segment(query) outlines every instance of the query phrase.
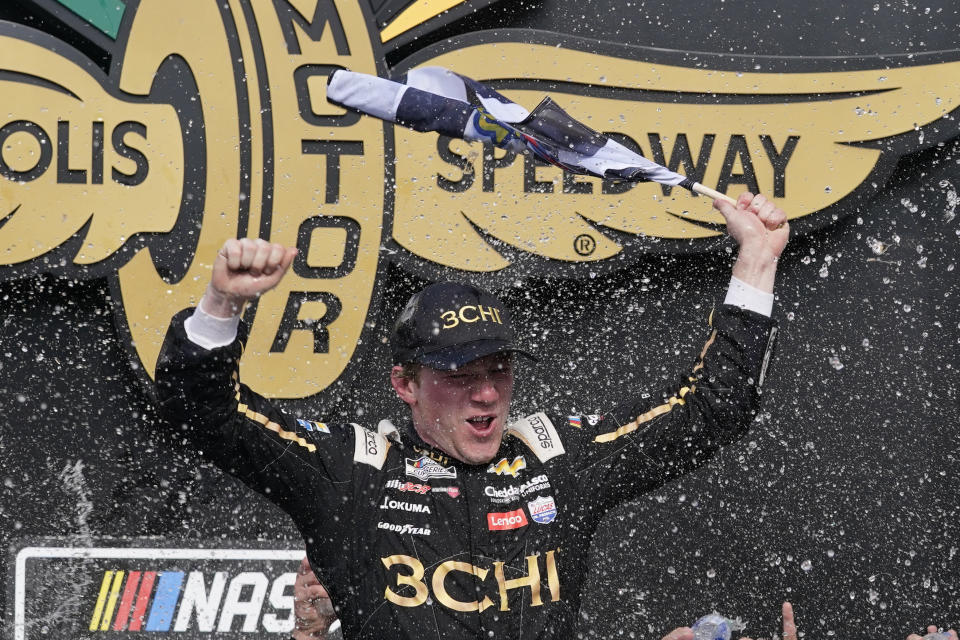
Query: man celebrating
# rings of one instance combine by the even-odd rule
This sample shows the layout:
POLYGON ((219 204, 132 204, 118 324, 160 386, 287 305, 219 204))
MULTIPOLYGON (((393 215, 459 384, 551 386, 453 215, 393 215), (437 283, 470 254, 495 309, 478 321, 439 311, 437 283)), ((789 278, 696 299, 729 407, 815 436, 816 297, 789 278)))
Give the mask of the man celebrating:
MULTIPOLYGON (((514 381, 513 354, 520 353, 508 310, 493 296, 473 285, 434 283, 410 298, 393 331, 391 385, 410 410, 409 416, 372 425, 332 424, 287 416, 239 382, 237 372, 244 339, 237 331, 242 305, 276 286, 293 260, 296 250, 258 240, 228 240, 215 261, 211 282, 197 309, 181 312, 172 323, 158 362, 157 380, 163 413, 206 457, 270 499, 289 514, 304 537, 311 566, 332 597, 347 638, 567 638, 572 634, 587 573, 587 550, 595 528, 607 511, 705 462, 721 446, 743 435, 756 413, 775 328, 770 318, 776 262, 790 234, 785 214, 766 198, 746 193, 733 205, 715 201, 740 249, 725 303, 713 312, 711 332, 696 364, 661 394, 624 389, 624 403, 603 416, 550 416, 541 412, 511 422, 508 418, 514 381)), ((675 632, 678 638, 692 635, 685 629, 675 632)))

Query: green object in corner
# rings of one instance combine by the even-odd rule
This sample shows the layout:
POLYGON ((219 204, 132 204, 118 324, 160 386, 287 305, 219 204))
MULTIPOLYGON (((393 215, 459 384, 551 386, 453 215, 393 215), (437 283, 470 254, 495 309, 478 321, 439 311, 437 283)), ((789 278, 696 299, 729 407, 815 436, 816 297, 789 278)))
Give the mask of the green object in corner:
POLYGON ((61 4, 111 38, 115 40, 127 5, 120 0, 56 0, 61 4))

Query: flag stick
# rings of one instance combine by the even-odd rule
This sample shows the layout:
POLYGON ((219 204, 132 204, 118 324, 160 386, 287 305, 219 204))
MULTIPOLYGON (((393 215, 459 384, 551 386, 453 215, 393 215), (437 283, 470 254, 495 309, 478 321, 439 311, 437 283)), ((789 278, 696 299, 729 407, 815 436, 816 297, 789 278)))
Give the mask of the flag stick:
POLYGON ((692 189, 696 193, 715 199, 720 199, 726 201, 732 205, 736 205, 736 200, 711 188, 705 186, 699 183, 695 182, 692 189))

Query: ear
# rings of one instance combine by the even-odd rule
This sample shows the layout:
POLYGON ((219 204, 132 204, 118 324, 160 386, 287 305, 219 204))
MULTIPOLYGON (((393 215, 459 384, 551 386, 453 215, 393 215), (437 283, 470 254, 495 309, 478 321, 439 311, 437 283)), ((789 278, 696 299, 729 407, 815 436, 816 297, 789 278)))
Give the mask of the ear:
POLYGON ((403 368, 400 366, 393 366, 391 370, 391 383, 399 398, 412 407, 416 402, 416 387, 417 383, 413 380, 402 375, 403 368))

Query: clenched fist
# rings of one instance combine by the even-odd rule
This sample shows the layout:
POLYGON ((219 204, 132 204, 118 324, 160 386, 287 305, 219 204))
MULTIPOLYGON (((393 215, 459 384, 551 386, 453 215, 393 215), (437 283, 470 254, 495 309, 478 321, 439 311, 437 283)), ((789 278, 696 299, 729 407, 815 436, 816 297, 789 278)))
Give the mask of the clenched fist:
POLYGON ((742 281, 760 290, 772 293, 777 262, 789 239, 789 226, 786 213, 763 195, 745 192, 739 196, 735 206, 721 199, 714 200, 714 206, 725 218, 728 233, 732 236, 739 246, 739 253, 737 261, 734 266, 733 275, 742 281))
POLYGON ((203 310, 210 315, 225 318, 238 315, 247 302, 258 297, 276 286, 286 273, 297 253, 297 249, 259 239, 228 239, 219 251, 214 264, 211 280, 201 303, 203 310))

